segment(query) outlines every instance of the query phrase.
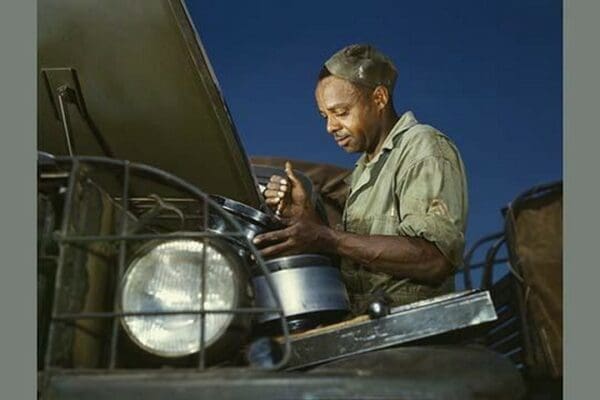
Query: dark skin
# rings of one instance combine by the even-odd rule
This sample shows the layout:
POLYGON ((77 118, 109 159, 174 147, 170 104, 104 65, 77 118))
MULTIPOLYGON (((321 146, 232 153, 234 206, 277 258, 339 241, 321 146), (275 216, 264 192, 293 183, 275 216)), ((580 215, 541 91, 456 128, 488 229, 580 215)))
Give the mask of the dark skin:
MULTIPOLYGON (((279 209, 282 221, 288 226, 284 229, 258 235, 253 242, 261 248, 261 254, 266 257, 311 252, 334 254, 350 259, 370 269, 388 273, 398 278, 406 278, 433 285, 441 284, 452 272, 452 266, 434 244, 424 239, 399 236, 373 235, 360 235, 336 230, 324 225, 316 213, 304 188, 293 172, 290 162, 285 164, 287 177, 272 176, 265 192, 266 201, 269 206, 279 209)), ((366 89, 334 76, 330 76, 321 80, 317 86, 315 94, 320 113, 326 121, 327 130, 346 152, 365 152, 368 161, 379 152, 388 134, 399 118, 391 105, 388 88, 381 86, 371 89, 366 89)))

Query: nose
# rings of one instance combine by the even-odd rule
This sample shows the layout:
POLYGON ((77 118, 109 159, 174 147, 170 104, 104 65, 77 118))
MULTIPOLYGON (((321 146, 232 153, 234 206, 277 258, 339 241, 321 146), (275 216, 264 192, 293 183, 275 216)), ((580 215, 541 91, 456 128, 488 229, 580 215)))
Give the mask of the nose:
POLYGON ((334 134, 336 132, 341 129, 341 125, 340 125, 338 120, 334 117, 328 117, 327 120, 327 125, 326 129, 330 134, 334 134))

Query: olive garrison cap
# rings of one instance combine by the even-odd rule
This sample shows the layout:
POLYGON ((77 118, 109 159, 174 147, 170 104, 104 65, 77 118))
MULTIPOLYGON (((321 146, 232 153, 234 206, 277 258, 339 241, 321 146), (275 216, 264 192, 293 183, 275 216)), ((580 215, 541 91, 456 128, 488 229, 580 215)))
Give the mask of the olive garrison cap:
POLYGON ((338 51, 326 61, 324 65, 327 70, 333 75, 343 79, 370 87, 374 87, 382 85, 392 89, 395 83, 397 76, 397 70, 389 58, 370 45, 354 44, 345 47, 338 51))

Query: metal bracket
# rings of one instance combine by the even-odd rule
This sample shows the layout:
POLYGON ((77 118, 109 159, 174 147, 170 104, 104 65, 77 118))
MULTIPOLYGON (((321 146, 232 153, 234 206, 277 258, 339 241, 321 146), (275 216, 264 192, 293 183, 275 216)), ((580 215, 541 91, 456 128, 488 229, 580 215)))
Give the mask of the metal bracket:
POLYGON ((61 120, 59 105, 59 98, 66 89, 71 89, 71 92, 69 96, 69 102, 76 105, 80 114, 85 118, 89 118, 83 99, 83 97, 76 71, 72 68, 64 67, 66 68, 42 68, 41 71, 51 103, 52 103, 55 116, 58 120, 61 120))
POLYGON ((55 116, 62 124, 67 149, 70 156, 76 155, 74 137, 71 126, 69 110, 69 104, 75 105, 79 113, 87 124, 102 150, 105 155, 109 157, 115 157, 107 143, 96 127, 87 110, 78 77, 75 69, 67 67, 63 68, 42 68, 41 71, 51 104, 52 104, 55 116))
POLYGON ((322 363, 366 352, 385 348, 496 320, 497 316, 489 292, 485 291, 464 291, 393 308, 388 315, 374 320, 365 315, 352 320, 291 336, 292 353, 286 368, 292 370, 322 363))
POLYGON ((73 89, 72 89, 67 86, 63 85, 57 89, 58 95, 58 100, 60 112, 60 120, 62 121, 64 134, 65 134, 66 145, 70 156, 74 156, 74 145, 73 140, 71 136, 71 128, 70 117, 68 111, 68 109, 65 104, 66 102, 73 103, 75 97, 73 89))

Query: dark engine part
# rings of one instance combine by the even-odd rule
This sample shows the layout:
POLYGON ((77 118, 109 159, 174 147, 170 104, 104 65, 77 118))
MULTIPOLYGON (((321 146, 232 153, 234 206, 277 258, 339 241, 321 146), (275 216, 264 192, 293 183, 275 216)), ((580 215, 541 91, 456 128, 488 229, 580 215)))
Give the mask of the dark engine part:
MULTIPOLYGON (((209 196, 225 210, 234 217, 242 229, 245 239, 252 240, 258 234, 273 230, 282 228, 284 226, 274 217, 237 201, 216 195, 209 196)), ((220 233, 232 232, 232 227, 228 226, 227 222, 217 213, 211 213, 209 216, 209 228, 215 232, 220 233)), ((240 237, 237 242, 245 246, 245 241, 240 237)))
POLYGON ((220 205, 229 215, 233 217, 241 229, 241 235, 231 235, 233 228, 225 219, 221 214, 213 212, 209 213, 208 218, 208 229, 212 232, 223 235, 232 244, 238 249, 238 255, 244 259, 249 267, 248 270, 251 276, 263 275, 264 271, 256 262, 255 258, 251 256, 251 250, 248 244, 256 236, 263 233, 284 228, 285 226, 272 214, 267 214, 249 206, 231 199, 216 195, 210 195, 210 198, 220 205))

